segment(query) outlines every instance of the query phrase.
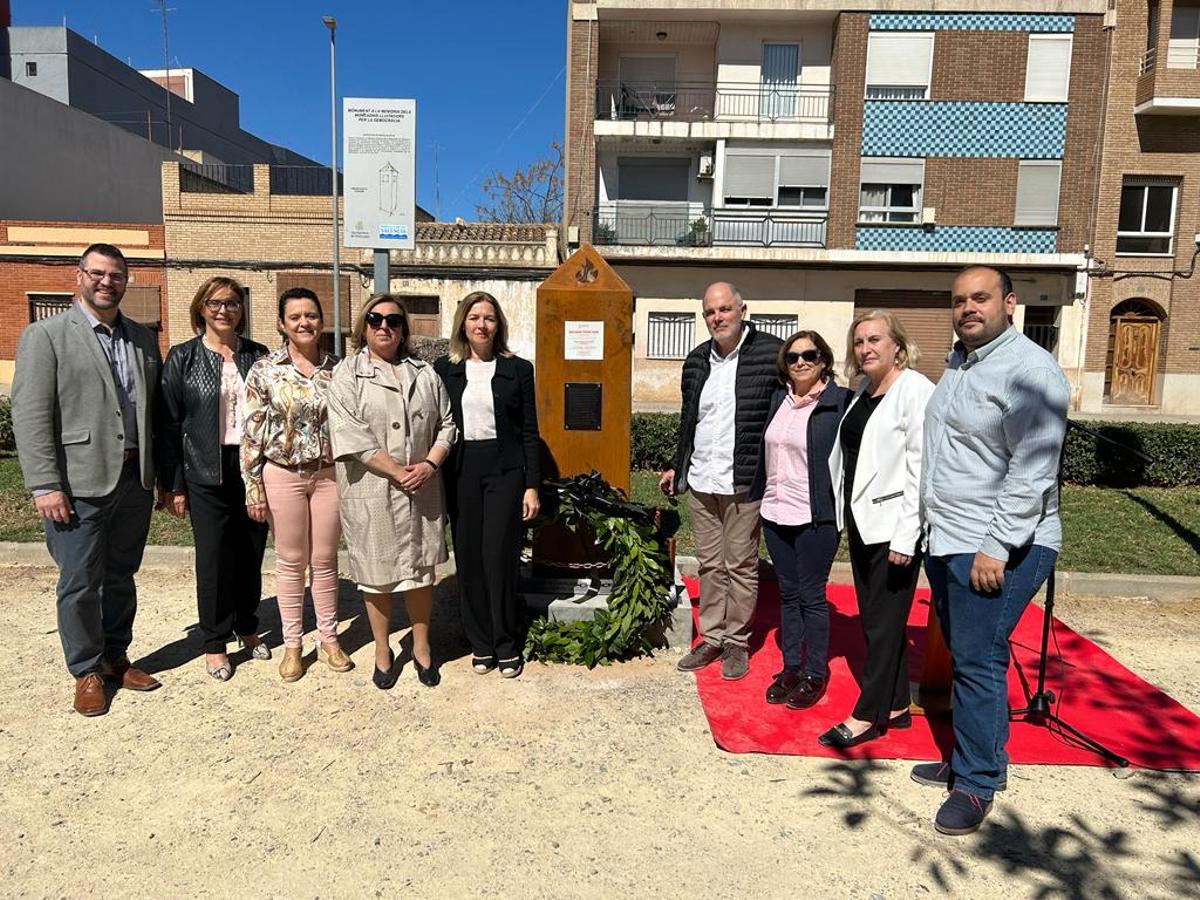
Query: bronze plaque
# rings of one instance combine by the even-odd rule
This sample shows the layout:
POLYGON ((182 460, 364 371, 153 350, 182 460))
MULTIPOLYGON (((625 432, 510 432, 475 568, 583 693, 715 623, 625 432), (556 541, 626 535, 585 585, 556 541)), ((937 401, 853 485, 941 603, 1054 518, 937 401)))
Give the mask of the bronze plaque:
POLYGON ((569 382, 564 384, 564 429, 575 431, 597 431, 601 430, 602 410, 602 385, 598 383, 573 383, 569 382))

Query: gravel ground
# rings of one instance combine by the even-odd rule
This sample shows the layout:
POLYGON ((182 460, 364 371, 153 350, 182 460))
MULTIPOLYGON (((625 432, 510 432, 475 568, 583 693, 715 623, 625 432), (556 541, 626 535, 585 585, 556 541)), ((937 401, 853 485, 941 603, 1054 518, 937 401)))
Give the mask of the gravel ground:
MULTIPOLYGON (((315 662, 302 680, 287 686, 271 662, 244 661, 226 685, 205 677, 198 643, 184 626, 195 619, 190 571, 147 568, 140 577, 142 603, 133 650, 165 683, 153 694, 118 693, 108 716, 89 720, 74 714, 53 619, 53 570, 0 566, 0 602, 12 612, 17 636, 0 658, 0 894, 16 897, 430 896, 565 897, 924 897, 1200 897, 1200 780, 1190 776, 1071 767, 1013 767, 1009 786, 981 833, 958 840, 937 836, 930 823, 940 795, 908 780, 906 762, 841 763, 824 759, 728 755, 714 747, 691 678, 674 671, 674 654, 591 671, 533 664, 519 681, 473 675, 469 668, 447 582, 437 609, 435 651, 445 663, 442 687, 421 688, 410 665, 390 693, 371 687, 369 638, 361 606, 348 591, 343 597, 344 644, 360 668, 341 676, 315 662)), ((1200 710, 1200 602, 1161 604, 1069 596, 1059 602, 1062 618, 1194 710, 1200 710)), ((266 600, 262 617, 273 644, 279 637, 274 601, 266 600)))

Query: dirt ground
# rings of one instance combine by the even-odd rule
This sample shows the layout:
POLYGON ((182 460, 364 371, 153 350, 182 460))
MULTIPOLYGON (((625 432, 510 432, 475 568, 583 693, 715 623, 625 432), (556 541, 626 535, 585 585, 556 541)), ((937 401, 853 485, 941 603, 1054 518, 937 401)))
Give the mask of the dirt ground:
MULTIPOLYGON (((470 672, 448 584, 435 615, 435 652, 448 662, 436 691, 420 686, 410 665, 390 693, 370 685, 371 650, 361 606, 348 590, 343 596, 344 644, 360 667, 343 676, 315 663, 299 683, 283 684, 273 662, 244 661, 226 685, 207 678, 190 626, 195 614, 190 571, 147 568, 140 577, 142 601, 133 650, 165 683, 153 694, 118 693, 108 716, 89 720, 74 714, 54 622, 53 570, 0 566, 0 601, 16 631, 0 656, 0 895, 16 897, 220 897, 236 894, 267 897, 854 897, 1200 897, 1200 780, 1189 776, 1066 767, 1017 767, 982 832, 967 838, 940 838, 930 825, 940 794, 909 781, 905 762, 842 763, 823 759, 728 755, 709 737, 692 678, 674 671, 675 654, 592 671, 534 665, 516 682, 470 672)), ((1200 710, 1200 602, 1156 605, 1136 600, 1062 598, 1062 618, 1194 710, 1200 710)), ((274 601, 266 600, 262 617, 274 644, 279 634, 274 601)))

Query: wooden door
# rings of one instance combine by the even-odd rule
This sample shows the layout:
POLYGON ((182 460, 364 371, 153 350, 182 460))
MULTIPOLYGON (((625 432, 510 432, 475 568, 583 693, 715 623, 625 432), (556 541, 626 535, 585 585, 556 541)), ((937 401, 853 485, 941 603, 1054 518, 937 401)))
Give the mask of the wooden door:
POLYGON ((1110 402, 1118 404, 1132 404, 1143 405, 1152 403, 1159 336, 1159 319, 1147 317, 1129 316, 1117 318, 1114 323, 1114 334, 1110 402))

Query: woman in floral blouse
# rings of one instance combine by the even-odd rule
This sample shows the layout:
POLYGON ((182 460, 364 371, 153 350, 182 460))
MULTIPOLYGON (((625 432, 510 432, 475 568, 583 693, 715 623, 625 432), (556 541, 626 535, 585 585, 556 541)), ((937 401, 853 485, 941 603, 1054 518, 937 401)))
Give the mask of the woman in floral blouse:
POLYGON ((324 320, 318 297, 309 289, 293 288, 282 293, 278 305, 279 327, 286 345, 253 365, 246 382, 246 408, 241 457, 248 515, 257 521, 269 521, 275 537, 277 597, 285 648, 279 675, 289 683, 303 676, 303 602, 307 569, 311 569, 313 601, 319 634, 318 657, 337 672, 348 672, 354 665, 339 645, 337 634, 337 552, 340 529, 337 494, 327 419, 326 399, 336 359, 318 349, 324 320))

